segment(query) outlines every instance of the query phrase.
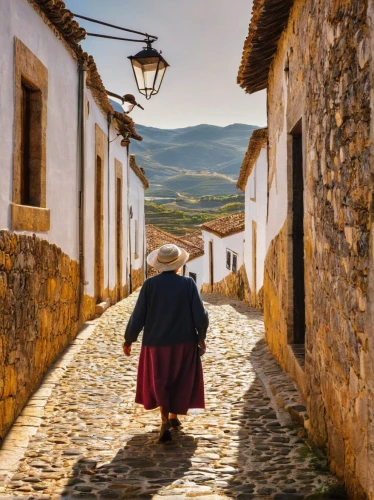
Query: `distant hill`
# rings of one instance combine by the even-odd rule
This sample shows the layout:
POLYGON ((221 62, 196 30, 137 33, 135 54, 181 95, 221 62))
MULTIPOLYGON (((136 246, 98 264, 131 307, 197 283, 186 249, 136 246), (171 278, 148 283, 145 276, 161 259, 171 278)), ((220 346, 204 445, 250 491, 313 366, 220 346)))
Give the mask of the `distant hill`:
POLYGON ((191 197, 200 197, 208 195, 218 195, 235 194, 238 192, 236 188, 236 183, 228 178, 220 175, 194 174, 187 174, 189 173, 171 177, 163 181, 163 185, 170 191, 184 194, 191 197))
POLYGON ((191 196, 234 194, 238 192, 235 186, 241 164, 251 135, 256 126, 241 124, 234 124, 224 127, 203 124, 179 129, 160 129, 136 124, 137 132, 144 137, 143 142, 131 141, 131 153, 136 154, 138 164, 144 168, 147 176, 151 182, 151 187, 147 192, 147 196, 159 196, 162 191, 169 194, 179 192, 191 196))

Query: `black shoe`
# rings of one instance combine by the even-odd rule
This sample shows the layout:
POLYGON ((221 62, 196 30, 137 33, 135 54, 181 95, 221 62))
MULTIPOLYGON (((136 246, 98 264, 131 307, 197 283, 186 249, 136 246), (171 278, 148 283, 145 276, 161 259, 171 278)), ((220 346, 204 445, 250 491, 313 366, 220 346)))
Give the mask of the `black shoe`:
POLYGON ((161 425, 160 431, 159 440, 160 443, 164 443, 172 440, 172 438, 169 428, 170 430, 170 426, 169 422, 166 423, 161 425))
POLYGON ((169 419, 169 423, 172 428, 177 428, 181 426, 182 426, 182 425, 178 418, 174 419, 169 419))

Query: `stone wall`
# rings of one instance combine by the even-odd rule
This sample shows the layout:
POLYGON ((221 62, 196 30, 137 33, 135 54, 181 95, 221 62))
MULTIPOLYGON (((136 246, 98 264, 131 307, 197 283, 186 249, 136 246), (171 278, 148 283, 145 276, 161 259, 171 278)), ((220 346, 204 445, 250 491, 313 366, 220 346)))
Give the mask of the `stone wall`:
POLYGON ((239 269, 237 273, 230 272, 227 276, 218 283, 214 283, 213 287, 209 284, 203 283, 201 290, 202 293, 218 293, 224 296, 237 298, 258 309, 262 310, 263 302, 263 297, 262 288, 254 302, 249 284, 244 263, 239 269))
MULTIPOLYGON (((32 393, 37 387, 48 368, 71 340, 76 336, 79 326, 78 309, 79 287, 79 266, 57 247, 35 237, 14 234, 8 231, 0 231, 0 439, 2 439, 32 393)), ((92 314, 90 302, 86 297, 86 315, 92 314)))
POLYGON ((288 297, 287 280, 283 278, 287 277, 287 236, 286 229, 286 225, 271 243, 265 260, 264 273, 264 319, 266 327, 265 337, 269 347, 277 360, 283 368, 287 368, 287 348, 288 344, 287 335, 287 303, 288 297))
POLYGON ((135 270, 133 269, 131 270, 132 284, 132 290, 134 291, 141 287, 144 281, 143 268, 140 268, 135 270))
MULTIPOLYGON (((326 446, 332 470, 345 481, 353 499, 374 498, 374 478, 371 472, 374 468, 373 395, 373 370, 369 361, 373 356, 370 334, 374 332, 366 313, 373 298, 368 292, 370 221, 372 194, 370 166, 371 147, 370 134, 370 71, 371 57, 366 0, 297 0, 292 10, 288 26, 280 41, 269 79, 269 172, 274 175, 277 149, 282 132, 289 133, 298 121, 302 118, 304 167, 306 326, 305 387, 313 439, 320 445, 326 446)), ((264 294, 267 337, 272 350, 287 370, 287 341, 292 341, 292 295, 290 291, 292 280, 287 263, 291 257, 286 232, 284 228, 270 246, 266 262, 264 294)), ((290 192, 291 182, 288 178, 288 222, 292 221, 290 192)), ((291 162, 291 141, 286 137, 289 165, 291 162)))

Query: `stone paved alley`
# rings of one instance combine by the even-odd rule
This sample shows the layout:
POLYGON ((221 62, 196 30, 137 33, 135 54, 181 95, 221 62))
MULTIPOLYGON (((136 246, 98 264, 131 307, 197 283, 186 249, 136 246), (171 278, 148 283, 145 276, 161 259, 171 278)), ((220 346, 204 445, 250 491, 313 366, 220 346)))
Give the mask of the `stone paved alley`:
POLYGON ((19 498, 38 499, 148 498, 152 499, 177 498, 300 499, 314 492, 338 490, 336 479, 327 471, 325 460, 303 437, 303 429, 291 422, 289 413, 277 407, 270 388, 275 385, 297 403, 297 393, 269 354, 263 340, 264 331, 261 314, 240 302, 217 295, 203 296, 210 314, 211 326, 208 333, 208 349, 204 362, 207 410, 194 411, 183 419, 183 430, 173 433, 173 442, 167 445, 158 445, 159 411, 146 412, 133 404, 139 344, 134 345, 132 358, 126 358, 122 353, 122 338, 126 323, 136 298, 135 294, 110 308, 87 332, 83 332, 49 373, 40 389, 32 398, 10 433, 0 454, 0 471, 2 478, 1 499, 19 498))

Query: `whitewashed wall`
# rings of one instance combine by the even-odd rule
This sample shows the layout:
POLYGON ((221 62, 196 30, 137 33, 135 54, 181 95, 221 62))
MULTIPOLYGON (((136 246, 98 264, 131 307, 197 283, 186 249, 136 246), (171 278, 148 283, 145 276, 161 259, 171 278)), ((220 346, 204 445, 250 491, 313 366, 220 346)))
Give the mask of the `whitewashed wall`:
POLYGON ((204 252, 203 275, 203 283, 209 283, 209 241, 213 241, 213 273, 214 283, 218 283, 223 279, 231 272, 226 267, 226 248, 238 254, 238 259, 237 268, 239 269, 243 264, 244 242, 244 232, 237 233, 223 238, 221 238, 207 231, 202 231, 204 242, 204 252))
MULTIPOLYGON (((268 216, 266 234, 266 252, 271 242, 278 234, 286 221, 287 215, 287 201, 288 197, 287 180, 288 176, 287 171, 287 130, 286 115, 285 113, 283 128, 278 138, 276 149, 276 160, 275 158, 276 170, 269 191, 269 201, 268 216)), ((283 91, 284 101, 283 103, 284 109, 287 109, 287 96, 288 92, 286 82, 283 80, 283 91)))
POLYGON ((35 233, 40 237, 57 245, 74 260, 78 260, 78 213, 77 148, 77 124, 78 78, 77 63, 62 43, 28 2, 24 0, 1 0, 0 29, 0 126, 1 136, 0 159, 0 229, 10 229, 10 204, 12 198, 14 116, 14 37, 19 38, 27 47, 48 68, 48 97, 47 130, 46 201, 51 213, 51 223, 49 232, 35 233))
POLYGON ((203 278, 204 266, 205 262, 204 259, 204 255, 187 262, 185 276, 189 276, 190 271, 191 272, 196 274, 196 283, 198 290, 200 290, 202 286, 203 282, 203 278))
POLYGON ((129 166, 129 206, 132 206, 133 210, 133 218, 131 221, 131 256, 132 268, 135 270, 142 268, 144 265, 145 251, 146 247, 145 244, 145 224, 144 201, 144 186, 140 180, 129 166), (138 246, 137 259, 135 253, 135 244, 136 222, 138 225, 138 246))
POLYGON ((115 158, 123 164, 122 181, 122 192, 123 196, 122 209, 123 231, 122 280, 123 286, 127 281, 126 269, 128 224, 127 207, 127 149, 121 146, 121 137, 116 138, 118 131, 112 127, 108 130, 108 122, 94 100, 89 89, 85 92, 89 103, 89 113, 86 117, 86 146, 85 169, 85 256, 86 280, 87 284, 85 293, 94 296, 95 235, 94 227, 95 207, 95 180, 96 158, 96 139, 95 128, 97 124, 106 135, 106 140, 110 136, 109 154, 109 171, 108 167, 108 142, 105 146, 105 152, 103 165, 104 175, 103 191, 104 217, 104 289, 114 290, 116 283, 116 191, 115 158))
POLYGON ((252 244, 252 231, 253 222, 257 223, 257 241, 256 292, 258 292, 263 285, 264 273, 264 265, 266 254, 266 227, 267 205, 267 150, 266 146, 262 148, 258 158, 247 181, 245 192, 245 232, 244 255, 244 260, 247 276, 252 291, 253 287, 253 270, 252 261, 253 257, 252 244))

